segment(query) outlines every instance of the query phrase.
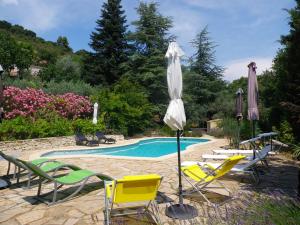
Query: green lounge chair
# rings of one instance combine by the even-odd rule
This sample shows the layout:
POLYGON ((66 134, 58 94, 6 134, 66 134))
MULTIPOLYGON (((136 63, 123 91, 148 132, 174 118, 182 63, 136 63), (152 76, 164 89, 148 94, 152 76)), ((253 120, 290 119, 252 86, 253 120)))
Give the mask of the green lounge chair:
MULTIPOLYGON (((24 160, 16 159, 20 162, 26 166, 32 173, 33 174, 39 177, 39 184, 37 193, 37 197, 44 202, 46 202, 44 200, 40 198, 41 194, 42 185, 43 181, 49 181, 54 183, 54 186, 52 202, 48 203, 48 205, 52 205, 61 202, 65 201, 71 198, 81 191, 82 189, 85 185, 90 177, 96 176, 100 179, 109 181, 114 179, 111 177, 100 173, 96 173, 85 169, 81 169, 72 171, 69 174, 58 177, 55 177, 57 170, 55 170, 52 176, 49 175, 45 172, 39 167, 30 162, 22 161, 24 160), (75 184, 80 184, 80 186, 71 194, 63 199, 57 201, 57 193, 58 189, 62 187, 64 185, 77 185, 75 184)), ((46 195, 52 193, 52 191, 50 192, 43 195, 46 195)))
MULTIPOLYGON (((66 168, 74 170, 78 170, 82 169, 78 167, 71 164, 65 164, 65 163, 46 158, 41 158, 30 161, 33 165, 40 167, 43 171, 47 173, 59 170, 59 169, 66 168)), ((19 183, 20 175, 22 172, 28 170, 28 180, 26 188, 30 188, 30 186, 31 180, 35 178, 36 176, 32 177, 32 173, 24 164, 19 161, 14 157, 9 155, 7 155, 0 151, 0 156, 7 160, 8 161, 8 165, 7 176, 8 176, 10 172, 10 168, 11 164, 14 164, 15 166, 14 172, 13 179, 17 179, 17 184, 19 183)))

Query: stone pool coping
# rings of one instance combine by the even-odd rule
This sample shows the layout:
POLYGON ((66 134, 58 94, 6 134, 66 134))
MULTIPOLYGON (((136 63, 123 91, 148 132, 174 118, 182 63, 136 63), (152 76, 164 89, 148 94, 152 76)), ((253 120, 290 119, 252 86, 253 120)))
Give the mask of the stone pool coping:
MULTIPOLYGON (((148 137, 138 138, 121 141, 116 144, 102 144, 98 146, 93 147, 89 146, 76 146, 62 147, 54 150, 50 149, 45 150, 36 152, 28 157, 31 160, 42 157, 52 158, 56 159, 65 158, 98 158, 121 159, 134 160, 159 161, 164 160, 172 158, 177 155, 177 152, 158 157, 141 157, 119 156, 100 155, 92 154, 86 154, 66 155, 46 156, 42 156, 43 154, 54 151, 59 151, 78 150, 82 150, 102 148, 119 147, 138 143, 140 141, 152 139, 157 138, 171 138, 169 137, 162 137, 157 136, 153 137, 148 137)), ((187 146, 186 150, 181 152, 181 156, 192 152, 197 151, 198 147, 214 143, 217 139, 211 136, 205 135, 201 137, 182 137, 188 139, 207 139, 210 141, 189 145, 191 146, 187 146)))

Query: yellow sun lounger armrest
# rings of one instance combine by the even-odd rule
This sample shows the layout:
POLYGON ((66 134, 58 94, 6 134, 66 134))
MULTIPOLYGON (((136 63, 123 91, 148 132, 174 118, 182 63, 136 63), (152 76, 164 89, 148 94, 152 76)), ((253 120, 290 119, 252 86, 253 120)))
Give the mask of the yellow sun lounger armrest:
POLYGON ((125 176, 121 179, 116 180, 111 183, 106 183, 106 191, 107 197, 112 198, 113 203, 124 203, 144 201, 150 201, 155 199, 157 194, 158 189, 160 185, 162 178, 161 176, 154 174, 148 174, 150 175, 145 175, 125 176))

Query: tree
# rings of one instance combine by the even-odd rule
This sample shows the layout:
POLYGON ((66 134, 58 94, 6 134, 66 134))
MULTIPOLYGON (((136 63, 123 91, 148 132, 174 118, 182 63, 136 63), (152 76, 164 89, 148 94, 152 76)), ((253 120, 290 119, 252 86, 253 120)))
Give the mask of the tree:
POLYGON ((159 107, 157 111, 163 114, 165 110, 168 100, 166 76, 166 67, 165 54, 167 50, 168 44, 172 37, 168 36, 168 31, 172 26, 172 22, 170 18, 162 16, 158 11, 156 3, 145 3, 141 2, 137 10, 139 17, 137 20, 132 23, 135 27, 135 32, 130 34, 129 36, 134 48, 134 53, 131 55, 129 64, 130 70, 127 74, 129 78, 136 81, 140 84, 145 87, 149 94, 149 101, 159 107))
POLYGON ((69 43, 67 37, 63 36, 59 36, 56 42, 58 46, 60 46, 64 48, 66 48, 66 49, 71 51, 72 50, 69 45, 69 43))
POLYGON ((296 0, 297 5, 292 10, 287 10, 290 16, 290 22, 289 20, 290 30, 289 34, 281 37, 281 43, 284 47, 278 53, 275 59, 274 68, 277 78, 277 95, 279 104, 279 108, 281 111, 281 118, 282 120, 286 119, 291 125, 293 129, 294 134, 299 141, 300 139, 300 73, 300 21, 300 0, 296 0))
POLYGON ((81 77, 81 66, 80 57, 75 55, 68 55, 60 57, 55 64, 50 64, 45 68, 41 71, 40 76, 42 79, 47 81, 54 80, 57 82, 63 81, 69 81, 71 80, 76 81, 80 79, 81 77))
POLYGON ((101 18, 96 21, 97 25, 95 31, 91 33, 90 40, 91 38, 90 46, 94 51, 92 54, 92 58, 91 67, 92 71, 91 75, 94 77, 88 77, 87 80, 90 80, 92 84, 96 84, 105 83, 110 85, 120 79, 124 72, 122 64, 127 61, 128 56, 128 45, 125 36, 127 27, 126 22, 126 17, 124 14, 124 9, 122 11, 121 0, 109 0, 103 4, 101 14, 101 18))
POLYGON ((0 60, 1 64, 6 72, 12 65, 16 65, 21 71, 25 69, 28 69, 29 67, 32 63, 34 55, 33 50, 31 45, 21 42, 17 43, 12 37, 4 32, 0 34, 0 60))
POLYGON ((205 27, 196 37, 192 42, 193 47, 197 50, 190 60, 190 69, 185 72, 184 80, 185 88, 185 92, 187 96, 187 102, 186 106, 187 116, 193 119, 193 123, 197 123, 206 121, 207 119, 211 119, 215 113, 219 112, 218 108, 213 105, 214 102, 220 94, 223 89, 225 89, 225 83, 222 79, 223 68, 215 64, 215 50, 214 52, 215 44, 211 40, 208 35, 207 27, 205 27))

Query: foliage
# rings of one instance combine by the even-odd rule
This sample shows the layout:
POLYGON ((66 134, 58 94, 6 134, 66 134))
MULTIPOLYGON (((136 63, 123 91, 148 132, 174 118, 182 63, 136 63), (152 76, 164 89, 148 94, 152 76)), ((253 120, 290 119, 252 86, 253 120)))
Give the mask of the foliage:
POLYGON ((45 82, 43 86, 43 88, 44 92, 50 94, 55 95, 59 94, 72 93, 83 96, 90 96, 96 93, 97 89, 97 87, 93 87, 89 84, 86 83, 81 80, 73 81, 72 80, 68 81, 62 80, 64 81, 57 82, 53 80, 48 81, 50 82, 45 82))
POLYGON ((5 116, 7 119, 11 119, 20 116, 36 118, 36 112, 41 109, 46 108, 54 111, 66 118, 75 119, 79 117, 86 117, 91 115, 92 109, 91 102, 85 97, 76 95, 72 93, 68 93, 61 95, 49 95, 45 93, 41 90, 37 90, 32 88, 27 88, 23 90, 15 87, 7 87, 4 91, 4 104, 5 116))
POLYGON ((220 110, 213 104, 218 97, 222 96, 220 92, 226 87, 224 82, 221 78, 222 76, 223 68, 215 64, 215 50, 214 52, 215 45, 210 39, 208 35, 207 27, 205 27, 196 37, 192 42, 192 44, 196 51, 192 58, 190 60, 190 70, 185 71, 184 78, 184 90, 186 94, 187 100, 186 108, 188 116, 192 118, 194 123, 200 124, 205 121, 214 117, 212 116, 220 110))
POLYGON ((299 160, 300 158, 300 145, 293 145, 292 149, 293 155, 294 158, 299 160))
POLYGON ((129 34, 129 38, 133 46, 133 51, 130 57, 129 66, 128 64, 129 70, 126 75, 130 79, 137 82, 144 87, 145 87, 148 93, 150 102, 157 106, 156 114, 161 114, 166 110, 166 106, 168 102, 168 98, 166 76, 166 63, 164 59, 167 49, 169 41, 173 38, 168 35, 168 30, 172 27, 172 23, 171 19, 160 14, 158 11, 156 3, 149 3, 141 2, 137 9, 138 19, 131 24, 135 27, 135 32, 129 34))
POLYGON ((57 82, 66 81, 76 81, 80 79, 81 77, 81 69, 82 71, 80 59, 76 56, 72 55, 66 55, 61 57, 57 60, 55 64, 50 64, 45 68, 39 74, 42 79, 43 80, 47 81, 54 80, 57 82))
POLYGON ((84 134, 95 134, 96 131, 101 131, 105 130, 104 119, 104 114, 102 114, 98 119, 97 124, 93 124, 92 121, 93 120, 78 119, 74 121, 72 125, 74 132, 80 132, 84 134))
POLYGON ((281 123, 278 132, 279 130, 279 140, 284 143, 288 144, 292 144, 296 141, 295 140, 293 133, 293 130, 290 123, 289 122, 285 120, 286 121, 282 121, 281 123))
MULTIPOLYGON (((36 36, 36 35, 33 31, 25 29, 19 25, 13 25, 6 21, 0 21, 0 34, 3 35, 10 36, 17 43, 22 43, 32 47, 34 53, 33 64, 39 64, 43 66, 48 63, 53 63, 59 55, 61 56, 67 53, 71 53, 71 49, 68 49, 64 47, 60 46, 55 42, 47 41, 41 38, 36 36)), ((21 60, 28 60, 28 58, 26 57, 21 60)), ((0 43, 1 45, 1 40, 0 43)))
MULTIPOLYGON (((300 204, 298 200, 290 199, 281 194, 277 193, 271 193, 269 197, 260 195, 256 196, 246 196, 247 198, 243 199, 242 201, 245 208, 241 210, 240 206, 236 207, 232 207, 228 210, 226 210, 227 214, 224 222, 231 224, 243 224, 247 225, 256 224, 269 224, 284 225, 289 224, 294 225, 299 224, 300 218, 300 204)), ((241 195, 245 196, 245 194, 241 195)))
POLYGON ((83 119, 69 120, 60 116, 54 112, 46 111, 48 112, 39 112, 39 119, 26 118, 22 116, 15 117, 14 119, 8 120, 4 120, 0 125, 0 141, 16 140, 20 139, 43 138, 47 137, 66 136, 72 135, 78 130, 86 134, 94 134, 98 130, 104 130, 103 117, 100 117, 96 125, 92 124, 91 119, 83 119))
POLYGON ((93 97, 93 101, 98 102, 100 106, 100 113, 105 113, 104 119, 107 129, 118 131, 126 135, 132 135, 143 131, 151 125, 150 122, 152 114, 152 107, 147 98, 145 91, 142 87, 135 83, 130 82, 127 78, 123 78, 115 84, 111 89, 102 89, 97 95, 93 97))
POLYGON ((128 53, 128 47, 127 42, 125 37, 126 31, 126 17, 124 14, 124 9, 122 11, 121 0, 109 0, 103 3, 101 14, 101 18, 96 21, 97 25, 95 31, 91 33, 91 37, 90 47, 95 51, 92 55, 92 70, 94 73, 90 74, 93 76, 87 79, 93 84, 105 83, 110 85, 120 79, 124 72, 122 64, 127 61, 128 53))
POLYGON ((281 43, 284 47, 278 53, 274 61, 274 69, 276 73, 277 81, 276 92, 278 99, 281 119, 286 120, 291 124, 294 134, 297 140, 300 140, 300 101, 299 97, 300 93, 300 62, 299 58, 300 54, 300 41, 299 43, 300 35, 300 1, 296 0, 296 5, 293 9, 287 10, 289 14, 290 18, 289 24, 290 26, 290 30, 289 34, 281 37, 281 43))
POLYGON ((229 145, 234 147, 238 147, 239 141, 240 143, 239 133, 239 129, 240 129, 236 120, 231 118, 223 118, 222 120, 221 127, 223 131, 225 137, 229 139, 229 145))
POLYGON ((70 45, 69 47, 69 43, 67 37, 63 36, 59 36, 56 42, 58 46, 60 46, 66 48, 67 50, 71 50, 70 45))
POLYGON ((93 87, 89 84, 86 83, 81 80, 75 81, 72 80, 68 81, 64 81, 57 82, 53 80, 48 81, 43 81, 38 77, 30 77, 25 79, 13 78, 6 77, 4 81, 4 85, 7 86, 13 86, 22 89, 31 88, 38 89, 42 89, 45 93, 55 95, 68 93, 72 93, 83 96, 90 96, 96 93, 97 89, 99 89, 99 87, 93 87))
POLYGON ((32 46, 26 43, 18 42, 17 42, 9 35, 5 33, 0 32, 0 58, 1 66, 2 64, 4 70, 8 71, 13 65, 15 65, 21 70, 29 68, 32 62, 33 58, 33 51, 32 46))
POLYGON ((50 121, 45 119, 40 118, 36 120, 20 116, 10 120, 4 120, 0 125, 0 141, 12 140, 23 139, 40 138, 47 137, 61 136, 65 136, 73 134, 72 126, 70 121, 66 119, 59 117, 52 117, 50 121))

